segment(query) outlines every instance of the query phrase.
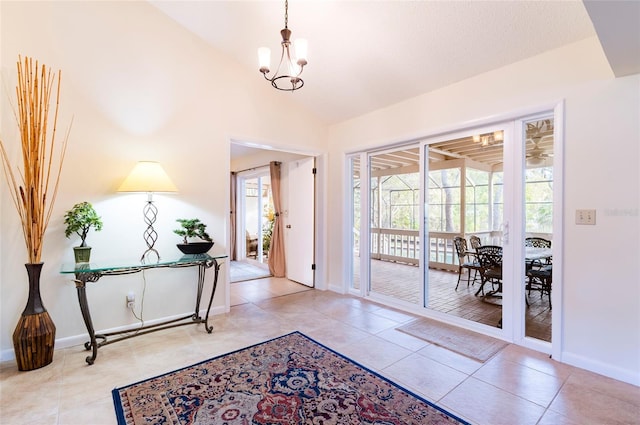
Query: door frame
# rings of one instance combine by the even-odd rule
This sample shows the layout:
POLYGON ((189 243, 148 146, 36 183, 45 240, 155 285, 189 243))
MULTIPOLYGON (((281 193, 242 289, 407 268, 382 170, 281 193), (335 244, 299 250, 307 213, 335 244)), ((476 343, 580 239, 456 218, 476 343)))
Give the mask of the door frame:
MULTIPOLYGON (((253 155, 236 163, 235 170, 249 169, 259 167, 272 160, 279 160, 285 163, 280 157, 286 157, 292 155, 310 156, 315 157, 316 174, 315 183, 315 226, 314 230, 315 238, 313 245, 315 256, 316 267, 314 275, 314 284, 316 289, 325 290, 329 288, 328 279, 327 251, 328 215, 328 169, 329 165, 328 152, 297 147, 293 148, 289 145, 283 145, 274 141, 250 141, 245 138, 231 136, 228 140, 229 145, 235 145, 256 150, 257 155, 253 155)), ((230 211, 230 180, 232 159, 229 151, 229 157, 227 173, 229 177, 226 183, 226 198, 227 211, 230 211)), ((227 265, 225 276, 225 311, 229 311, 230 307, 229 273, 227 265)), ((227 250, 231 245, 230 216, 226 216, 226 236, 227 250)))

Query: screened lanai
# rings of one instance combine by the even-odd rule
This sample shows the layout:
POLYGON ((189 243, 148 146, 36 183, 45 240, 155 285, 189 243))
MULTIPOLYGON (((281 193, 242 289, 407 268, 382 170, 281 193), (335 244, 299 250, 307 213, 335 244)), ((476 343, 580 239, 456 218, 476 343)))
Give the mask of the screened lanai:
MULTIPOLYGON (((461 236, 468 241, 471 236, 478 236, 483 245, 502 245, 503 231, 503 150, 504 138, 502 132, 491 132, 429 144, 428 149, 428 169, 425 176, 425 237, 428 242, 428 266, 429 274, 428 307, 451 314, 494 326, 499 323, 501 305, 499 300, 488 302, 475 296, 476 287, 462 285, 456 290, 459 262, 453 242, 454 237, 461 236)), ((419 146, 412 146, 369 156, 370 235, 370 290, 413 304, 420 304, 420 278, 417 266, 423 255, 419 235, 421 223, 420 164, 419 146)), ((553 182, 553 125, 551 119, 527 124, 525 155, 525 206, 526 236, 552 240, 553 182)), ((360 157, 355 155, 352 159, 354 219, 354 257, 360 257, 360 157)), ((532 317, 527 324, 543 321, 535 337, 546 340, 550 338, 550 306, 532 297, 529 310, 532 317)), ((353 287, 359 289, 359 270, 355 266, 353 287)))

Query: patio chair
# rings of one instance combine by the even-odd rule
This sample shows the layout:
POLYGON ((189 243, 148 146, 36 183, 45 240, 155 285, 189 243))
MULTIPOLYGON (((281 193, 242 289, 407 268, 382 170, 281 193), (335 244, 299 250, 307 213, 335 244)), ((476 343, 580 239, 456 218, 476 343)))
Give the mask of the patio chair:
POLYGON ((474 235, 470 237, 470 244, 473 249, 477 251, 477 248, 481 246, 482 246, 482 244, 481 240, 478 236, 474 235))
POLYGON ((527 237, 525 240, 525 245, 526 247, 547 248, 551 248, 551 241, 543 238, 537 237, 527 237))
MULTIPOLYGON (((551 264, 540 267, 533 267, 527 270, 526 274, 528 281, 525 289, 528 291, 527 297, 531 294, 531 291, 540 291, 541 299, 544 294, 547 294, 550 309, 552 309, 551 297, 552 275, 552 265, 551 264)), ((527 305, 529 305, 528 298, 525 298, 527 305)))
POLYGON ((478 247, 476 253, 481 266, 480 270, 481 280, 481 285, 475 295, 482 293, 483 296, 488 296, 497 294, 502 292, 502 246, 486 245, 478 247), (486 294, 484 292, 484 288, 487 283, 491 283, 492 288, 490 292, 486 294))
MULTIPOLYGON (((527 237, 525 240, 525 247, 544 248, 551 248, 552 242, 546 239, 538 237, 527 237)), ((543 264, 538 260, 531 262, 527 262, 527 270, 532 266, 540 266, 543 264)), ((545 264, 551 264, 552 262, 551 256, 545 260, 545 264)))
POLYGON ((465 238, 458 236, 454 237, 454 243, 459 262, 458 277, 457 284, 454 290, 457 290, 461 279, 462 271, 465 267, 468 271, 467 282, 467 287, 471 283, 475 283, 478 279, 478 274, 481 267, 475 254, 467 250, 467 243, 465 238), (472 270, 473 272, 473 280, 471 274, 472 270))
POLYGON ((249 257, 257 258, 258 250, 258 240, 257 236, 251 235, 248 230, 247 232, 246 230, 246 256, 249 257))

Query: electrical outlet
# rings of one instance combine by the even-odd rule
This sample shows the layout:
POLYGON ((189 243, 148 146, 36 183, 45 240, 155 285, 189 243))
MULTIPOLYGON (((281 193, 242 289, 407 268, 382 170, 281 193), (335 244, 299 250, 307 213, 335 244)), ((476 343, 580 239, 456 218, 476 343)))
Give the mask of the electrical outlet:
POLYGON ((581 209, 576 211, 576 224, 581 225, 596 225, 596 210, 592 209, 581 209))
POLYGON ((128 293, 126 297, 126 304, 129 309, 133 309, 135 306, 135 293, 132 291, 128 293))

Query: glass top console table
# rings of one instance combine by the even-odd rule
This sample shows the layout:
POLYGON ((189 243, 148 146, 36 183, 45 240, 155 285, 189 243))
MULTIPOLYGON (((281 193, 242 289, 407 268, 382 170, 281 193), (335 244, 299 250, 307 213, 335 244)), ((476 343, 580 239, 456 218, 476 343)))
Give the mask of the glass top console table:
POLYGON ((228 255, 218 255, 198 254, 196 255, 184 255, 179 258, 148 263, 142 263, 138 260, 106 263, 64 264, 61 269, 61 274, 73 274, 81 311, 89 336, 89 341, 84 344, 86 350, 92 350, 92 355, 86 357, 86 361, 89 365, 93 364, 97 356, 98 348, 111 343, 152 332, 178 326, 203 323, 207 332, 211 334, 213 327, 208 325, 208 318, 217 286, 220 266, 219 260, 224 259, 228 255), (194 313, 186 316, 150 325, 141 326, 131 329, 106 333, 96 334, 92 321, 87 300, 86 287, 87 282, 96 282, 104 276, 110 276, 136 273, 145 270, 163 268, 183 268, 186 267, 198 267, 198 279, 194 313), (213 267, 214 277, 205 317, 200 316, 200 304, 203 294, 206 270, 213 267))

